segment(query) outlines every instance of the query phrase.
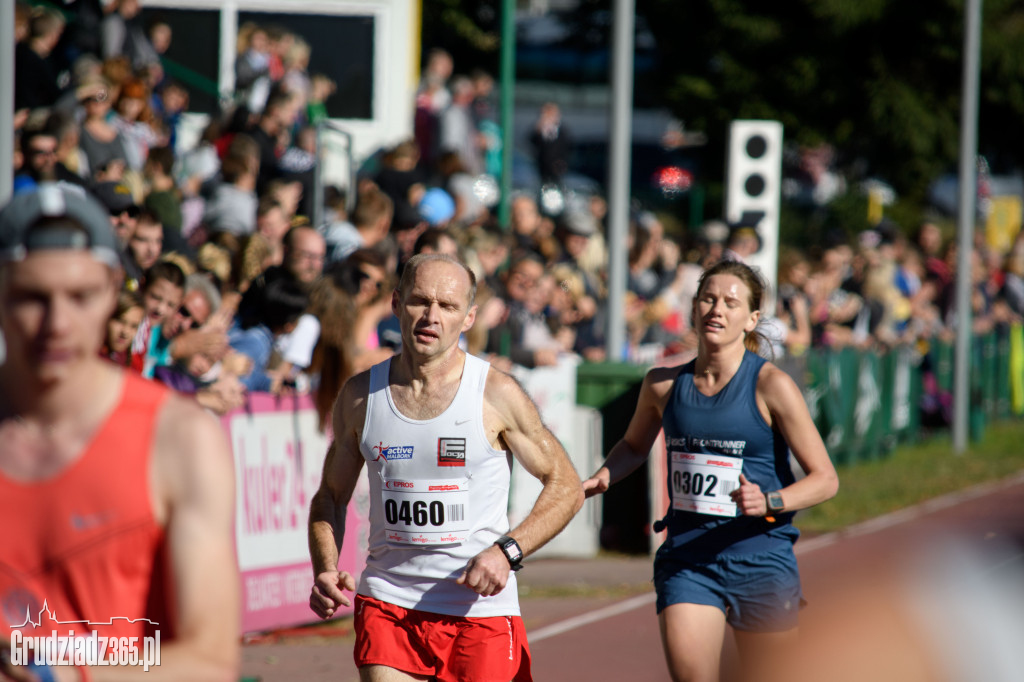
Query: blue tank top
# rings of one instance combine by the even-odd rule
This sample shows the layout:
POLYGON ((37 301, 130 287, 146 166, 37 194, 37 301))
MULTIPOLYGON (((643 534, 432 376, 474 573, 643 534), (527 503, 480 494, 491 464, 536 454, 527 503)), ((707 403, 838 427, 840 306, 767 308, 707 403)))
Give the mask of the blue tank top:
POLYGON ((694 385, 695 360, 683 366, 673 385, 663 416, 663 422, 668 458, 670 511, 666 519, 668 538, 663 550, 676 552, 690 561, 720 555, 750 554, 773 550, 795 542, 800 532, 791 524, 793 513, 776 514, 774 523, 762 517, 738 516, 729 517, 672 509, 674 493, 671 460, 673 452, 724 456, 742 459, 742 473, 764 491, 774 491, 795 481, 789 463, 789 448, 781 434, 770 427, 759 411, 756 400, 757 379, 766 360, 748 349, 734 377, 714 396, 703 395, 694 385))

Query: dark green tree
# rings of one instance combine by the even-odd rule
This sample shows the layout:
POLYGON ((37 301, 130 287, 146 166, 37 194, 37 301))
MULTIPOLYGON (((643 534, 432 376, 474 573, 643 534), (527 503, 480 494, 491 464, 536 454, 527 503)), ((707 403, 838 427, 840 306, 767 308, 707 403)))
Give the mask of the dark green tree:
MULTIPOLYGON (((676 114, 692 128, 705 130, 712 140, 724 140, 731 119, 762 118, 782 120, 788 141, 800 144, 832 143, 850 167, 881 176, 909 198, 921 200, 929 182, 942 172, 954 167, 958 152, 963 30, 963 0, 940 0, 924 3, 877 0, 799 0, 782 4, 751 0, 639 0, 638 11, 646 12, 662 50, 664 96, 676 114)), ((1024 135, 1024 5, 1013 0, 986 0, 984 6, 979 148, 1005 166, 1020 166, 1024 135)))
POLYGON ((425 0, 422 4, 422 46, 424 53, 433 47, 444 48, 452 54, 457 72, 468 73, 475 68, 482 68, 496 75, 498 69, 501 29, 501 0, 425 0))

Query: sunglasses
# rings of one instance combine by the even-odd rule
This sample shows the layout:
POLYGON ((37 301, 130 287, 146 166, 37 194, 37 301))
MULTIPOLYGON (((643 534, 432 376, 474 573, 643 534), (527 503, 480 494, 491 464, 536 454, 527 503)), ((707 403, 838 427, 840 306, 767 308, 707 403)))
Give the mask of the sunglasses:
POLYGON ((372 280, 378 292, 382 290, 384 283, 382 280, 377 279, 371 274, 361 270, 357 274, 358 280, 360 284, 366 280, 372 280))
POLYGON ((132 205, 122 209, 112 208, 110 210, 110 215, 114 217, 118 217, 126 213, 133 218, 138 217, 140 210, 138 206, 132 205))

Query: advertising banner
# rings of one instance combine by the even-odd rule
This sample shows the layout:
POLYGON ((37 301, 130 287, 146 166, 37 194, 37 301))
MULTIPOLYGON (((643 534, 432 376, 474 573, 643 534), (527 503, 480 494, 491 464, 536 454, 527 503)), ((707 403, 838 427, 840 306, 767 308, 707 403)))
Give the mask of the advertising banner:
MULTIPOLYGON (((248 407, 223 417, 222 422, 229 436, 235 462, 236 486, 236 544, 242 584, 242 631, 251 632, 311 622, 316 619, 307 605, 314 577, 307 542, 307 528, 310 503, 318 487, 329 440, 317 427, 317 415, 308 397, 276 397, 266 394, 251 394, 248 407)), ((358 577, 365 563, 368 503, 364 472, 349 507, 339 567, 358 577)))

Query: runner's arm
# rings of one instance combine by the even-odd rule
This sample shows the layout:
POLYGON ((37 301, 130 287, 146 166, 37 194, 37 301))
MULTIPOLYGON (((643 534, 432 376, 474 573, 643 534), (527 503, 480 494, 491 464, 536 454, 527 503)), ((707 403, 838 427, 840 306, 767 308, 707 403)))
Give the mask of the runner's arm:
MULTIPOLYGON (((543 488, 528 516, 507 534, 519 544, 524 557, 535 551, 561 531, 583 504, 583 494, 579 478, 558 439, 545 427, 533 402, 513 378, 493 368, 488 375, 485 397, 485 425, 492 440, 501 440, 529 473, 541 481, 543 488)), ((500 593, 507 583, 510 572, 508 560, 497 546, 492 545, 473 558, 457 581, 485 597, 500 593)))
POLYGON ((781 490, 786 512, 810 507, 834 497, 838 490, 838 477, 824 444, 809 412, 802 394, 793 379, 782 370, 772 365, 766 365, 758 380, 758 393, 764 401, 772 418, 773 428, 777 428, 790 446, 790 450, 805 473, 805 477, 781 490))
POLYGON ((237 680, 240 658, 240 618, 239 581, 234 539, 234 461, 222 424, 191 401, 172 395, 158 418, 155 442, 153 489, 158 492, 159 515, 165 515, 167 588, 172 638, 161 638, 161 664, 145 672, 137 666, 91 668, 89 672, 95 682, 130 680, 237 680))
POLYGON ((504 428, 500 435, 515 457, 525 469, 543 484, 542 490, 529 514, 509 535, 516 539, 525 557, 534 552, 560 532, 582 506, 583 498, 580 480, 561 443, 544 424, 533 401, 513 378, 499 371, 492 371, 488 378, 486 402, 490 403, 500 415, 504 428))
POLYGON ((662 428, 662 415, 666 399, 679 368, 654 368, 645 375, 636 407, 623 438, 613 446, 603 464, 590 478, 583 482, 584 491, 588 497, 605 492, 610 486, 626 477, 644 463, 649 456, 650 451, 662 428))
POLYGON ((350 605, 350 599, 342 593, 342 589, 355 590, 354 578, 347 573, 338 571, 338 560, 344 537, 348 506, 364 462, 359 449, 360 432, 365 414, 366 374, 361 374, 345 384, 336 403, 332 417, 334 438, 326 456, 320 485, 311 502, 308 531, 309 549, 314 571, 315 583, 311 593, 310 606, 321 618, 331 617, 339 605, 350 605))

